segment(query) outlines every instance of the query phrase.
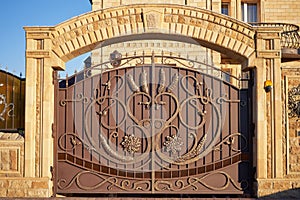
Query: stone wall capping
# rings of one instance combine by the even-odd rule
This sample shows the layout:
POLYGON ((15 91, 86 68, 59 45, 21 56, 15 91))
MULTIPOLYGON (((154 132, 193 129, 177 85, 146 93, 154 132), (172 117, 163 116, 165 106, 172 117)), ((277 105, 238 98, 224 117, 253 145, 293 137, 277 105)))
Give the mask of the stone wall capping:
POLYGON ((19 133, 10 133, 0 132, 0 140, 17 141, 24 141, 24 136, 19 133))

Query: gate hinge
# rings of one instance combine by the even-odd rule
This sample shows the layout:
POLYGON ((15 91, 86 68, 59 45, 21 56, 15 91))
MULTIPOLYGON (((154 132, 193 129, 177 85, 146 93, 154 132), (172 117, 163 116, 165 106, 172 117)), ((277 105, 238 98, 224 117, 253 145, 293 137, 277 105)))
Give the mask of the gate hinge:
MULTIPOLYGON (((51 178, 50 180, 54 182, 55 182, 55 168, 52 166, 50 166, 51 178)), ((53 191, 52 197, 55 197, 56 195, 56 191, 55 187, 56 187, 54 183, 52 187, 52 193, 53 191)))
POLYGON ((255 70, 251 70, 250 73, 250 85, 253 87, 255 83, 254 78, 254 74, 255 76, 254 71, 255 70))
POLYGON ((56 175, 54 175, 55 171, 55 168, 52 166, 50 166, 51 178, 50 180, 53 181, 54 180, 54 176, 56 175))
POLYGON ((55 70, 53 70, 52 75, 52 84, 55 84, 57 80, 57 71, 55 70))
POLYGON ((252 137, 255 137, 255 123, 251 123, 250 128, 251 134, 252 132, 252 137))
POLYGON ((52 138, 55 138, 56 134, 56 126, 53 122, 51 126, 52 130, 52 138))

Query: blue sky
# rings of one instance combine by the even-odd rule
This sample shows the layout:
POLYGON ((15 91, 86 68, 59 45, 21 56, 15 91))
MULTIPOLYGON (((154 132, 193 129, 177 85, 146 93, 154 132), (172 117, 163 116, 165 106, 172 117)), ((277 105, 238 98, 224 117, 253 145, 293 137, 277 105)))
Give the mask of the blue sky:
MULTIPOLYGON (((1 29, 0 34, 0 43, 1 47, 0 54, 0 65, 2 69, 8 67, 8 71, 12 72, 18 76, 21 72, 25 77, 25 32, 23 28, 25 26, 53 26, 75 16, 91 11, 91 6, 88 0, 1 0, 0 25, 1 29)), ((82 62, 87 55, 83 55, 70 61, 66 64, 68 73, 72 73, 75 69, 79 70, 83 67, 82 62)))

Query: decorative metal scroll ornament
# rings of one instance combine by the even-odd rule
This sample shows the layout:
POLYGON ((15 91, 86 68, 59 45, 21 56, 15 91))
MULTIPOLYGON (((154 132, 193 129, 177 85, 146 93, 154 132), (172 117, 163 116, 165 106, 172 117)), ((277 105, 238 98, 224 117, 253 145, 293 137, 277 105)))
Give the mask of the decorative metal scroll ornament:
POLYGON ((57 184, 59 189, 64 190, 69 189, 72 185, 76 184, 78 188, 79 188, 86 191, 95 190, 102 187, 103 185, 107 185, 107 190, 111 190, 116 188, 120 189, 124 191, 132 191, 130 192, 139 191, 149 191, 150 189, 150 181, 145 180, 141 181, 132 181, 128 179, 119 179, 115 177, 109 177, 103 176, 95 172, 91 171, 82 171, 78 173, 67 183, 67 180, 63 179, 59 179, 57 184), (86 177, 91 176, 91 175, 97 178, 98 182, 94 185, 87 185, 85 179, 86 177))
POLYGON ((288 91, 288 107, 289 111, 288 116, 291 118, 296 117, 300 118, 300 84, 296 87, 294 87, 288 91))
POLYGON ((168 179, 163 180, 159 180, 155 182, 154 186, 156 191, 183 191, 192 189, 192 190, 196 191, 203 187, 213 191, 219 191, 224 190, 231 186, 235 188, 240 191, 247 188, 248 186, 248 182, 244 180, 242 180, 244 187, 242 188, 238 185, 230 175, 225 172, 220 171, 217 171, 213 172, 204 174, 202 177, 192 177, 194 176, 189 177, 185 180, 183 179, 179 179, 174 182, 167 180, 168 179), (212 178, 218 179, 218 183, 221 183, 221 185, 215 185, 211 183, 209 184, 207 180, 207 179, 212 178))
MULTIPOLYGON (((241 191, 249 187, 248 181, 242 180, 244 187, 240 187, 234 180, 230 175, 225 172, 219 171, 215 171, 217 172, 207 173, 200 177, 194 177, 192 176, 187 178, 179 179, 174 182, 168 179, 162 180, 156 180, 154 183, 154 191, 180 191, 191 190, 198 191, 202 186, 212 191, 221 191, 226 189, 231 186, 241 191), (213 185, 206 180, 210 178, 217 178, 222 185, 213 185)), ((82 171, 78 173, 68 182, 64 179, 59 179, 57 184, 59 189, 65 190, 71 187, 76 183, 77 187, 85 191, 95 190, 104 186, 107 185, 107 191, 118 188, 124 191, 134 192, 135 191, 149 191, 151 187, 150 180, 133 181, 129 179, 121 179, 114 177, 106 177, 99 174, 95 172, 89 171, 82 171), (98 182, 92 186, 87 184, 85 180, 85 176, 90 176, 92 175, 98 179, 98 182)))

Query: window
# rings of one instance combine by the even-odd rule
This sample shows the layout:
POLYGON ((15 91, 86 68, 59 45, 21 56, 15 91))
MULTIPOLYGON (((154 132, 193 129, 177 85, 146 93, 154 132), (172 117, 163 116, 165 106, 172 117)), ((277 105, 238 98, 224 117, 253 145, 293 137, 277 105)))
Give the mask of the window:
POLYGON ((250 3, 242 2, 241 6, 242 16, 242 20, 245 22, 257 22, 258 20, 258 16, 257 18, 258 13, 257 12, 257 4, 255 3, 250 3))
POLYGON ((222 1, 221 9, 221 13, 225 15, 229 15, 229 3, 223 3, 222 1))

